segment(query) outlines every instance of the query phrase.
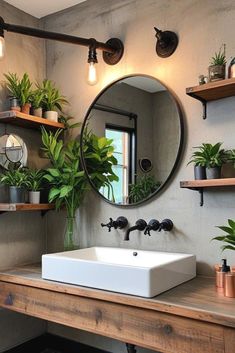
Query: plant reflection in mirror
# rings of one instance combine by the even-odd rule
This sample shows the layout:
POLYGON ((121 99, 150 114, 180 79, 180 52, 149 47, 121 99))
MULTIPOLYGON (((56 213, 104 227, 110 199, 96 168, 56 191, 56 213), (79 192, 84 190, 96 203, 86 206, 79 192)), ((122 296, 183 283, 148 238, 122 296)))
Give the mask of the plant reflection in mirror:
POLYGON ((153 193, 161 186, 161 182, 159 181, 155 181, 155 180, 154 176, 150 175, 143 175, 145 176, 141 176, 137 177, 136 183, 133 184, 129 184, 129 202, 132 203, 136 203, 141 201, 145 199, 153 193))
POLYGON ((112 167, 117 164, 117 159, 113 156, 114 148, 112 144, 113 140, 105 137, 99 137, 94 134, 86 129, 84 132, 83 143, 83 150, 86 167, 88 174, 93 185, 99 190, 103 187, 107 189, 107 195, 108 199, 115 203, 115 201, 112 183, 119 180, 118 176, 114 172, 112 167))

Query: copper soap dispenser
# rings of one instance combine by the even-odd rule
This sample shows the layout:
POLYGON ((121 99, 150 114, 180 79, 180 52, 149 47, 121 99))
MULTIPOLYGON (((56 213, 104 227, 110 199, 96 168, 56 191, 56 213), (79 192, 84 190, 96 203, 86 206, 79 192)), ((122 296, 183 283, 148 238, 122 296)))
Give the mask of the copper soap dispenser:
POLYGON ((230 266, 227 265, 227 261, 226 259, 222 259, 222 264, 216 272, 216 287, 218 292, 223 293, 224 293, 225 283, 225 276, 230 270, 230 266))

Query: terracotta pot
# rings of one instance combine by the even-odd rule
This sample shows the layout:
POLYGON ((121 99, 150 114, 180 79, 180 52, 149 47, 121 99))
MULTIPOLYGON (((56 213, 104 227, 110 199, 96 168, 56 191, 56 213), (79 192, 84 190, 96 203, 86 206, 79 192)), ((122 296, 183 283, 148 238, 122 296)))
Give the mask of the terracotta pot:
POLYGON ((225 65, 212 65, 208 67, 209 77, 209 81, 211 82, 225 79, 225 65))
POLYGON ((45 111, 44 116, 44 117, 50 121, 57 122, 58 122, 58 112, 54 111, 45 111))
POLYGON ((21 112, 25 114, 30 114, 30 110, 31 104, 29 103, 24 104, 21 108, 21 112))

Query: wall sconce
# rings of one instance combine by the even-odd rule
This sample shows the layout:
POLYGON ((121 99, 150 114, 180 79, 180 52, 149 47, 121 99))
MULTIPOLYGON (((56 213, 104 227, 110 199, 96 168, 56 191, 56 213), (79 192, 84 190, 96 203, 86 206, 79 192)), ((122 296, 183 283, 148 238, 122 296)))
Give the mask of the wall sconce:
POLYGON ((94 85, 97 81, 95 70, 95 64, 98 63, 97 58, 96 50, 101 50, 103 53, 103 59, 107 65, 114 65, 118 63, 121 59, 123 55, 124 49, 123 44, 121 40, 117 38, 113 38, 109 39, 106 43, 100 42, 93 38, 90 39, 68 35, 60 33, 46 31, 34 28, 5 23, 4 19, 0 16, 0 59, 4 57, 5 49, 4 30, 15 33, 46 39, 54 40, 62 42, 67 43, 78 45, 85 46, 89 48, 88 59, 89 67, 90 65, 88 83, 94 85))
POLYGON ((157 38, 156 49, 156 51, 157 55, 163 58, 164 58, 168 57, 172 55, 176 49, 178 45, 178 37, 175 32, 169 31, 162 31, 155 27, 154 28, 156 32, 155 38, 156 37, 157 38))

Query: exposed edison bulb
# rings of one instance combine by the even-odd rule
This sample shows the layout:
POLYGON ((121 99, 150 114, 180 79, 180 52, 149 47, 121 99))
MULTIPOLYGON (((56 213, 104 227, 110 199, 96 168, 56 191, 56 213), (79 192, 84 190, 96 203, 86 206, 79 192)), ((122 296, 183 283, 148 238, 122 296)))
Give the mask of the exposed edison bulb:
POLYGON ((89 64, 88 62, 88 72, 87 81, 89 85, 95 85, 98 81, 97 72, 96 67, 94 62, 90 62, 89 64))
POLYGON ((0 60, 4 58, 5 54, 5 41, 4 37, 0 36, 0 60))

